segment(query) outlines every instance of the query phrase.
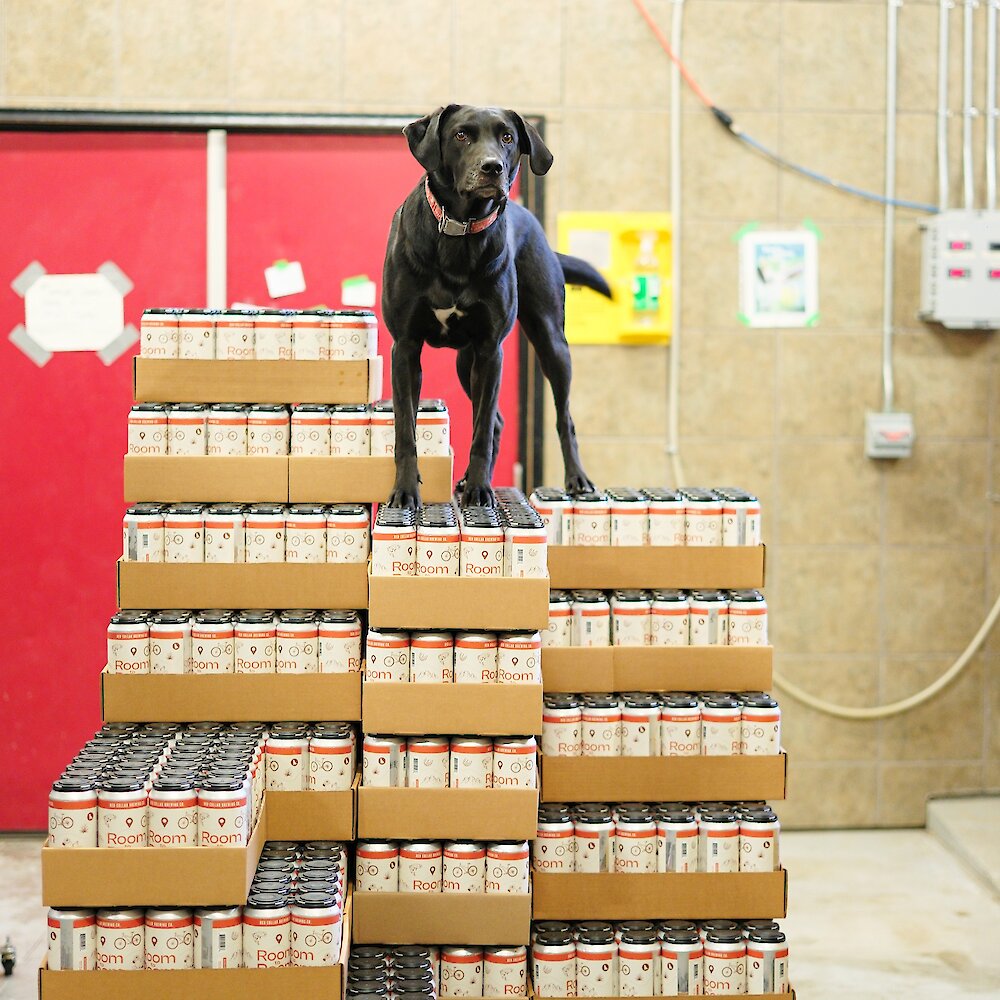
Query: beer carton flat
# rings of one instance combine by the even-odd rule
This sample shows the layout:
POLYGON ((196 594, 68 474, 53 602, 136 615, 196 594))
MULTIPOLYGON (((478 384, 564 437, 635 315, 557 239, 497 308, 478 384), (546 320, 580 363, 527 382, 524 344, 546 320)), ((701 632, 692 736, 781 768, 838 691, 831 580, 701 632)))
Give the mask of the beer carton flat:
POLYGON ((70 907, 243 905, 268 831, 266 801, 247 847, 60 848, 42 847, 42 903, 47 906, 70 907))
POLYGON ((425 788, 376 788, 363 786, 358 789, 358 837, 365 839, 421 839, 525 840, 535 838, 539 796, 537 789, 425 788))
MULTIPOLYGON (((754 994, 754 1000, 796 1000, 796 994, 794 990, 789 991, 791 992, 779 993, 754 994)), ((588 1000, 625 1000, 625 998, 619 997, 592 998, 588 996, 588 1000)))
POLYGON ((351 841, 355 838, 357 794, 360 779, 357 775, 351 789, 340 791, 269 791, 265 793, 268 811, 268 839, 288 841, 331 840, 351 841))
POLYGON ((772 688, 773 647, 700 646, 648 647, 610 646, 606 647, 545 648, 541 653, 544 692, 628 691, 768 691, 772 688))
POLYGON ((787 908, 787 873, 784 869, 773 872, 743 873, 680 873, 622 874, 600 873, 535 873, 533 877, 533 920, 558 920, 697 919, 721 918, 738 919, 785 917, 787 908))
POLYGON ((541 733, 542 703, 542 684, 409 683, 404 682, 366 681, 363 686, 362 719, 364 732, 415 735, 431 733, 459 733, 469 735, 524 735, 541 733))
POLYGON ((374 627, 510 630, 540 630, 547 628, 549 582, 548 578, 472 578, 456 576, 429 577, 413 576, 374 576, 370 577, 369 600, 369 622, 374 627))
POLYGON ((160 674, 115 674, 105 670, 102 674, 103 719, 108 722, 139 721, 190 722, 208 719, 215 721, 256 721, 263 717, 284 721, 311 721, 318 719, 357 721, 361 719, 361 673, 176 675, 160 674))
POLYGON ((149 563, 120 560, 118 564, 118 601, 121 608, 303 608, 364 609, 368 601, 367 565, 363 563, 149 563))
POLYGON ((288 502, 289 461, 288 457, 154 456, 127 454, 124 459, 124 498, 127 503, 147 501, 170 502, 288 502))
POLYGON ((702 588, 725 589, 757 588, 763 586, 765 575, 765 546, 704 547, 698 546, 595 546, 555 545, 548 547, 548 568, 553 588, 593 588, 605 590, 620 588, 702 588))
MULTIPOLYGON (((292 502, 340 502, 381 503, 387 500, 392 489, 395 475, 394 458, 384 456, 356 457, 345 456, 325 457, 291 456, 289 460, 288 499, 292 502)), ((418 458, 418 466, 421 479, 421 495, 424 502, 447 502, 452 496, 454 455, 446 456, 423 456, 418 458)))
POLYGON ((391 944, 434 944, 446 941, 455 944, 479 945, 494 944, 527 944, 530 936, 531 894, 400 893, 354 892, 352 938, 356 944, 386 943, 391 944))
POLYGON ((273 1000, 280 997, 293 997, 297 1000, 342 1000, 346 983, 346 967, 350 950, 350 934, 353 894, 349 888, 344 910, 341 954, 337 965, 318 967, 248 968, 232 969, 105 971, 51 971, 44 962, 39 971, 39 996, 40 1000, 153 1000, 273 1000))
POLYGON ((369 403, 382 397, 383 359, 379 357, 356 361, 311 361, 199 360, 146 358, 138 356, 134 358, 134 397, 137 402, 159 402, 318 403, 369 403))
POLYGON ((782 754, 763 756, 583 757, 542 757, 542 802, 577 801, 690 801, 779 800, 785 798, 787 757, 782 754))

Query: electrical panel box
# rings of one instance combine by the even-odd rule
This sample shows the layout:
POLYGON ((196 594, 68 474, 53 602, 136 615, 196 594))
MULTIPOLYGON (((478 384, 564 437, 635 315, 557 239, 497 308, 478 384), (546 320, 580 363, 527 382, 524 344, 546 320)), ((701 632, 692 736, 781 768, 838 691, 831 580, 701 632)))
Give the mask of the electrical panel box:
POLYGON ((558 251, 586 260, 598 269, 609 283, 615 299, 610 300, 589 288, 566 285, 566 335, 570 343, 611 344, 666 344, 670 339, 672 298, 672 217, 667 212, 563 212, 558 216, 558 251))
POLYGON ((875 459, 892 459, 907 458, 911 456, 915 440, 915 433, 912 414, 903 412, 886 412, 870 411, 866 413, 865 432, 865 452, 867 457, 875 459))
POLYGON ((950 329, 1000 329, 1000 211, 978 210, 945 210, 921 223, 923 229, 920 319, 939 323, 950 329))

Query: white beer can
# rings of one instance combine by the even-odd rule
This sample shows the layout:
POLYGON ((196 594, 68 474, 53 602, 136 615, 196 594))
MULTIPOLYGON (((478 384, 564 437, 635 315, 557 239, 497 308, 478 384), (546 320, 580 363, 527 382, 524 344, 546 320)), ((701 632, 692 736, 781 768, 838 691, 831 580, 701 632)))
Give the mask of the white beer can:
POLYGON ((143 848, 148 846, 147 823, 148 794, 145 782, 141 778, 130 776, 105 778, 98 786, 98 829, 97 848, 143 848))
POLYGON ((504 575, 505 565, 505 530, 497 524, 490 523, 491 517, 472 517, 466 513, 463 517, 460 546, 460 575, 467 577, 499 577, 504 575))
POLYGON ((683 693, 670 692, 663 696, 660 712, 660 756, 700 756, 702 752, 702 724, 700 703, 695 696, 683 693))
POLYGON ((415 545, 417 558, 416 576, 460 576, 460 530, 457 524, 441 524, 425 525, 417 523, 415 545))
POLYGON ((307 791, 310 766, 309 748, 310 741, 307 731, 290 724, 289 728, 270 732, 265 744, 266 766, 266 787, 268 791, 307 791))
POLYGON ((452 683, 454 679, 454 644, 451 632, 435 631, 420 631, 411 633, 410 640, 411 656, 410 681, 414 683, 452 683))
POLYGON ((308 789, 312 791, 348 791, 352 786, 355 768, 355 742, 349 726, 332 723, 318 723, 314 728, 309 744, 309 762, 308 789))
POLYGON ((234 627, 232 613, 226 610, 211 610, 201 612, 195 615, 191 628, 191 661, 190 672, 198 674, 232 674, 235 668, 234 627))
POLYGON ((747 946, 739 929, 731 931, 727 930, 716 930, 708 932, 704 944, 704 961, 703 988, 705 996, 728 995, 742 995, 747 993, 747 981, 746 964, 747 946))
POLYGON ((530 496, 529 501, 534 510, 539 514, 546 528, 548 545, 567 545, 573 543, 573 507, 571 497, 561 489, 548 487, 541 487, 534 490, 530 496))
POLYGON ((194 778, 173 778, 162 775, 154 780, 148 796, 148 846, 153 847, 198 847, 198 814, 197 805, 198 797, 194 778))
POLYGON ((250 810, 248 799, 249 779, 241 780, 224 775, 210 776, 201 781, 198 794, 198 825, 199 847, 217 847, 222 846, 245 847, 249 838, 250 810))
POLYGON ((779 930, 760 930, 751 932, 747 945, 747 993, 752 995, 789 993, 788 949, 784 933, 779 930))
POLYGON ((288 409, 282 404, 257 403, 250 406, 247 415, 247 452, 249 456, 283 457, 289 454, 290 420, 288 409))
POLYGON ((51 971, 90 971, 96 967, 97 951, 96 913, 91 909, 49 908, 47 916, 48 936, 47 969, 51 971))
POLYGON ((245 968, 275 968, 286 967, 291 964, 291 913, 284 893, 252 890, 242 914, 242 942, 243 964, 245 968))
POLYGON ((370 424, 370 452, 372 456, 394 456, 395 434, 394 415, 391 400, 379 400, 372 405, 370 424))
POLYGON ((750 590, 730 591, 727 625, 727 643, 733 646, 759 646, 768 644, 767 613, 767 605, 763 596, 758 590, 750 590))
POLYGON ((776 701, 764 692, 746 692, 739 697, 742 704, 740 753, 747 755, 778 755, 781 749, 781 710, 776 701))
POLYGON ((171 405, 167 413, 167 454, 174 456, 203 456, 207 454, 207 423, 208 409, 203 403, 179 403, 171 405))
POLYGON ((286 511, 284 505, 273 503, 259 503, 250 506, 245 516, 246 531, 245 546, 246 563, 281 562, 285 561, 285 539, 286 511))
POLYGON ((734 873, 740 871, 740 825, 732 811, 727 808, 702 809, 699 819, 699 871, 712 873, 725 872, 734 873))
POLYGON ((493 764, 493 788, 537 788, 537 768, 536 764, 537 744, 534 736, 505 736, 494 739, 493 764))
POLYGON ((667 932, 660 944, 660 995, 667 996, 702 995, 703 991, 704 955, 704 947, 697 930, 672 930, 667 932))
POLYGON ((331 310, 322 312, 329 325, 330 335, 329 360, 364 360, 376 357, 377 351, 377 319, 371 310, 331 310))
POLYGON ((369 628, 366 639, 365 681, 376 681, 409 682, 411 677, 411 642, 409 633, 400 631, 378 630, 369 628))
POLYGON ((747 810, 740 816, 740 854, 739 871, 744 872, 776 871, 780 869, 779 837, 780 833, 780 824, 775 814, 768 807, 747 810))
POLYGON ((399 846, 391 842, 358 840, 356 846, 356 870, 355 889, 359 892, 399 892, 399 846))
POLYGON ((681 492, 662 487, 656 487, 642 490, 648 501, 649 544, 653 546, 677 546, 686 544, 685 516, 686 502, 681 492))
POLYGON ((330 416, 327 408, 324 404, 306 403, 291 406, 291 437, 290 452, 292 456, 324 457, 330 456, 330 416))
POLYGON ((542 752, 544 756, 578 757, 582 755, 582 719, 581 702, 575 695, 557 693, 544 695, 542 726, 542 752))
POLYGON ((216 356, 216 333, 215 329, 216 319, 220 313, 216 310, 183 310, 178 319, 179 335, 178 357, 182 359, 203 360, 213 360, 216 356))
POLYGON ((127 422, 127 453, 133 455, 147 455, 164 456, 168 454, 168 409, 163 403, 138 403, 131 407, 127 422))
POLYGON ((292 965, 299 967, 331 966, 337 964, 341 952, 343 928, 340 898, 336 893, 322 890, 310 890, 305 892, 299 891, 291 905, 291 939, 292 965))
POLYGON ((620 995, 626 997, 650 997, 654 995, 659 973, 660 946, 654 933, 639 931, 624 931, 618 946, 619 954, 619 983, 620 995))
POLYGON ((222 360, 250 360, 255 358, 255 345, 254 326, 257 310, 248 310, 242 311, 228 310, 216 316, 216 358, 222 360))
POLYGON ((659 728, 660 718, 660 702, 656 695, 644 693, 627 693, 622 696, 622 720, 621 755, 628 757, 660 756, 659 728))
POLYGON ((446 841, 443 846, 442 875, 442 893, 483 893, 487 891, 487 852, 486 845, 480 842, 463 840, 465 841, 446 841))
POLYGON ((144 936, 145 951, 144 960, 146 970, 161 970, 192 969, 194 965, 194 924, 192 911, 188 909, 149 908, 145 911, 144 936))
POLYGON ((234 623, 234 669, 236 673, 272 674, 276 672, 276 618, 273 611, 260 610, 238 611, 234 623))
POLYGON ((586 930, 579 931, 576 946, 577 984, 577 997, 616 997, 620 995, 619 986, 619 965, 618 944, 612 931, 586 930))
POLYGON ((263 310, 254 319, 254 356, 256 360, 290 360, 292 356, 292 329, 294 312, 287 310, 263 310))
POLYGON ((571 593, 561 590, 551 590, 549 600, 548 625, 542 636, 543 648, 561 648, 573 646, 573 603, 571 593))
POLYGON ((363 739, 362 784, 367 787, 406 787, 406 737, 392 735, 386 736, 366 734, 363 739))
POLYGON ((240 911, 238 905, 218 908, 204 907, 196 909, 194 913, 194 968, 199 969, 216 969, 239 968, 243 967, 243 938, 240 911))
POLYGON ((576 949, 572 935, 568 932, 547 932, 538 934, 532 944, 532 977, 535 993, 539 998, 558 997, 573 997, 577 994, 576 949))
POLYGON ((168 506, 164 518, 164 562, 203 563, 205 558, 204 539, 204 517, 205 505, 198 503, 179 503, 168 506))
POLYGON ((327 537, 327 561, 341 563, 365 563, 368 559, 370 548, 370 511, 367 506, 360 504, 334 504, 327 509, 326 531, 327 537))
POLYGON ((650 645, 659 647, 666 646, 687 646, 690 642, 690 621, 691 613, 688 595, 685 591, 673 589, 659 589, 652 592, 652 599, 650 621, 650 645))
POLYGON ((652 597, 647 591, 630 589, 613 591, 610 603, 612 628, 613 646, 647 646, 651 644, 652 597))
POLYGON ((728 622, 730 601, 727 593, 722 591, 702 590, 692 592, 690 596, 690 645, 700 646, 713 645, 727 645, 729 627, 728 622))
POLYGON ((505 528, 504 575, 513 578, 546 578, 548 574, 547 549, 547 534, 546 529, 540 518, 532 512, 527 512, 505 528))
POLYGON ((370 455, 370 431, 371 417, 367 404, 334 404, 329 407, 330 417, 330 454, 335 457, 365 457, 370 455))
POLYGON ((95 784, 90 780, 82 778, 62 777, 53 784, 48 798, 48 819, 49 833, 46 846, 56 848, 96 848, 98 844, 98 793, 95 784))
POLYGON ((606 494, 598 491, 577 495, 573 501, 573 544, 580 546, 607 546, 611 544, 611 503, 606 494))
POLYGON ((162 611, 151 616, 149 628, 150 640, 150 672, 156 674, 181 674, 191 671, 191 613, 184 611, 162 611))
POLYGON ((148 673, 150 669, 149 634, 149 627, 146 613, 141 611, 119 611, 110 620, 107 631, 107 663, 109 672, 120 674, 148 673))
POLYGON ((620 874, 651 874, 657 871, 656 856, 657 826, 651 811, 644 806, 629 806, 621 807, 616 823, 614 871, 620 874))
POLYGON ((140 970, 144 968, 144 913, 142 909, 117 908, 98 910, 96 916, 97 953, 95 966, 97 970, 125 971, 140 970))
POLYGON ((379 508, 378 515, 372 534, 371 561, 371 575, 376 576, 413 576, 416 572, 416 529, 412 512, 387 508, 383 506, 379 508))
POLYGON ((493 742, 491 738, 471 737, 452 737, 450 744, 449 762, 450 776, 450 787, 455 788, 463 787, 488 788, 493 786, 493 742))
POLYGON ((707 756, 726 756, 739 755, 741 751, 742 733, 742 709, 739 700, 734 696, 722 693, 706 695, 701 711, 702 721, 702 741, 701 754, 707 756))
POLYGON ((418 456, 448 456, 450 449, 449 413, 442 399, 421 399, 418 404, 416 419, 416 447, 418 456))
POLYGON ((423 892, 437 893, 441 891, 442 846, 440 842, 428 842, 409 841, 400 843, 399 858, 399 891, 404 893, 423 892))
POLYGON ((727 546, 756 546, 761 544, 761 507, 759 499, 746 491, 732 487, 722 487, 715 490, 722 498, 722 545, 727 546))
POLYGON ((484 948, 483 996, 491 998, 506 997, 527 998, 527 949, 523 946, 492 946, 484 948))
POLYGON ((648 524, 649 519, 648 500, 641 492, 626 488, 608 488, 608 493, 611 503, 611 523, 610 544, 614 546, 624 546, 639 547, 647 545, 649 537, 648 524))
POLYGON ((347 610, 328 610, 321 613, 318 625, 319 673, 359 673, 362 669, 362 647, 360 618, 356 612, 347 610))
POLYGON ((582 732, 582 755, 592 757, 614 757, 622 755, 622 712, 617 698, 610 694, 589 694, 584 696, 581 724, 582 732))
POLYGON ((496 633, 476 632, 460 632, 455 635, 454 644, 454 683, 496 683, 498 678, 498 639, 496 633))
POLYGON ((484 960, 483 949, 479 947, 453 946, 445 946, 441 948, 440 963, 440 985, 439 996, 441 1000, 445 998, 484 997, 484 960))
POLYGON ((292 357, 296 360, 328 360, 330 352, 330 334, 328 318, 319 310, 298 312, 293 318, 293 332, 292 357))
POLYGON ((667 805, 657 811, 656 826, 656 871, 662 873, 673 873, 694 872, 698 870, 699 860, 699 824, 693 813, 688 807, 678 804, 673 806, 667 805))
POLYGON ((141 503, 128 508, 123 518, 123 557, 124 561, 143 562, 163 562, 165 551, 165 521, 164 508, 158 503, 141 503))
POLYGON ((245 561, 245 523, 244 508, 241 504, 229 503, 221 503, 210 506, 205 515, 205 563, 241 563, 245 561))
POLYGON ((689 546, 718 546, 722 544, 722 501, 717 493, 711 489, 695 488, 687 488, 681 491, 685 502, 685 544, 689 546))
POLYGON ((607 873, 614 872, 616 851, 615 844, 615 822, 608 807, 600 805, 594 806, 580 806, 574 822, 574 846, 575 868, 576 872, 607 873))
POLYGON ((573 593, 573 646, 592 647, 605 647, 611 645, 610 628, 610 605, 604 593, 596 590, 578 590, 573 593))
POLYGON ((450 742, 447 737, 429 736, 412 736, 407 739, 406 760, 406 786, 412 788, 442 788, 449 786, 449 762, 450 742))
POLYGON ((502 684, 534 684, 541 683, 541 635, 537 632, 512 632, 499 634, 497 681, 502 684))
POLYGON ((179 316, 183 310, 175 309, 146 309, 142 314, 140 322, 140 355, 145 358, 177 358, 179 354, 179 316))
POLYGON ((327 561, 327 509, 321 505, 311 504, 293 504, 288 508, 285 529, 285 561, 300 563, 321 563, 327 561))
POLYGON ((575 871, 575 848, 574 825, 566 805, 550 804, 540 806, 535 838, 532 842, 532 866, 535 871, 553 873, 571 873, 575 871))
POLYGON ((487 844, 486 861, 487 870, 485 891, 489 893, 526 894, 530 891, 530 856, 529 843, 525 841, 501 841, 487 844))

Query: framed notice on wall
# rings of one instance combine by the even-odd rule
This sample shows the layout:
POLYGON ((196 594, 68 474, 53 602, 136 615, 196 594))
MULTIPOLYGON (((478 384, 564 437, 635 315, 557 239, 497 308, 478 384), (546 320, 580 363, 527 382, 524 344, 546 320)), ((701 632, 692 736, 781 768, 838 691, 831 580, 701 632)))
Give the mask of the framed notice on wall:
POLYGON ((739 237, 740 320, 750 327, 805 327, 815 325, 818 319, 818 240, 816 230, 764 231, 750 229, 739 237))

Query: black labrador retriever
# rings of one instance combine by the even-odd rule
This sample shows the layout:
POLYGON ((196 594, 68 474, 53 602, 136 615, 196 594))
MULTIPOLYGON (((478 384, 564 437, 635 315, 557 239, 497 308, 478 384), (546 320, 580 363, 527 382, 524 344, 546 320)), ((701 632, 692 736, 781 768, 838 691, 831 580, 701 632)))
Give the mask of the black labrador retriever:
POLYGON ((554 159, 535 128, 510 110, 450 104, 404 128, 411 152, 427 172, 396 213, 390 231, 383 275, 382 312, 392 338, 392 387, 395 416, 395 484, 388 504, 415 508, 420 502, 414 424, 421 387, 421 353, 424 346, 456 348, 458 377, 473 406, 473 435, 467 471, 462 482, 462 505, 494 505, 491 482, 504 420, 498 410, 503 342, 517 320, 535 350, 543 373, 553 389, 567 490, 576 493, 594 488, 581 464, 569 406, 571 359, 564 331, 564 282, 586 285, 610 297, 609 287, 599 272, 584 261, 552 252, 537 219, 525 208, 507 199, 523 153, 535 174, 546 174, 554 159))

